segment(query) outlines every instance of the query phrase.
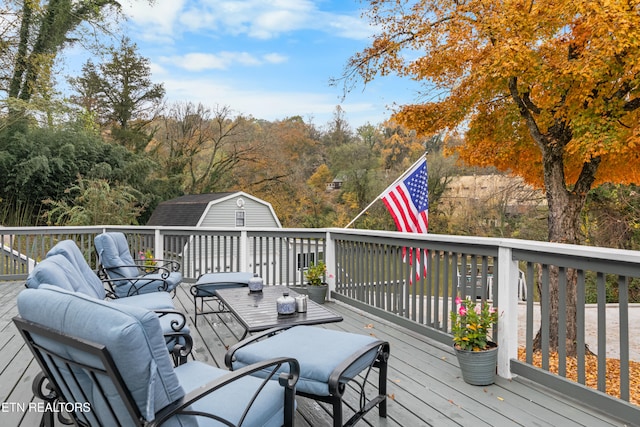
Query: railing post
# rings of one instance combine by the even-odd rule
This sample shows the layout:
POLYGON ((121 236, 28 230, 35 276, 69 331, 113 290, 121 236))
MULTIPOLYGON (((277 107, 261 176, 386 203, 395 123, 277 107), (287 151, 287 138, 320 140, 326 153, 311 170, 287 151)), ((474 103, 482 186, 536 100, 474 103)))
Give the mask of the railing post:
POLYGON ((497 372, 499 376, 509 379, 513 376, 510 369, 510 360, 517 358, 518 342, 518 262, 513 259, 511 248, 500 246, 498 249, 498 309, 499 313, 498 326, 498 363, 497 372))
POLYGON ((327 294, 327 299, 331 301, 331 292, 336 290, 336 277, 337 271, 335 270, 336 266, 336 261, 335 242, 330 231, 327 231, 325 238, 325 263, 327 267, 327 275, 326 279, 329 286, 327 294))
POLYGON ((154 257, 157 259, 166 259, 165 255, 164 254, 164 240, 159 228, 156 228, 154 232, 154 257))
POLYGON ((240 255, 239 263, 239 267, 241 272, 250 272, 252 271, 249 265, 250 254, 249 253, 250 248, 248 234, 246 228, 241 231, 239 242, 239 257, 240 255))

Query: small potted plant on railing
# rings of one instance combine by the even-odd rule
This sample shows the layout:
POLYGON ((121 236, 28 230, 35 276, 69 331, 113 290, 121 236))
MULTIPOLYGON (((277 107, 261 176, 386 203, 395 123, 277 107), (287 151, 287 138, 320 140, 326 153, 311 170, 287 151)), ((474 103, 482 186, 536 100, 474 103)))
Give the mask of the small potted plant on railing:
POLYGON ((450 313, 454 346, 464 381, 474 385, 488 385, 493 383, 496 371, 497 361, 497 345, 489 339, 490 330, 496 325, 498 318, 497 310, 487 301, 477 303, 468 298, 463 300, 459 296, 455 298, 456 309, 450 313))
POLYGON ((150 249, 145 250, 147 251, 140 251, 138 255, 139 255, 139 261, 146 267, 145 270, 147 272, 152 272, 154 271, 157 264, 150 249))
POLYGON ((328 287, 328 285, 323 282, 326 271, 326 264, 321 261, 315 264, 313 262, 307 269, 304 274, 307 281, 307 291, 309 298, 316 303, 323 304, 325 300, 328 287))

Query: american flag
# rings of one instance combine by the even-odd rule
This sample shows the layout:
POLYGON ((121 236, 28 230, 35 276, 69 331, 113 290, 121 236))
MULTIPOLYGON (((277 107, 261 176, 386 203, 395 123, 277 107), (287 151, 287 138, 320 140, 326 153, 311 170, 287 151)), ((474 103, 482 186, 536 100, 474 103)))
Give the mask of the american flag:
MULTIPOLYGON (((426 159, 425 158, 410 170, 405 178, 389 187, 386 191, 382 193, 381 198, 393 218, 398 230, 403 232, 422 233, 427 233, 428 229, 428 187, 427 183, 428 179, 426 159)), ((420 272, 421 258, 426 258, 426 251, 417 250, 410 249, 409 261, 412 266, 415 259, 416 267, 416 279, 420 280, 420 272), (420 256, 423 251, 423 257, 420 256)), ((423 274, 426 274, 426 259, 422 259, 423 274)))

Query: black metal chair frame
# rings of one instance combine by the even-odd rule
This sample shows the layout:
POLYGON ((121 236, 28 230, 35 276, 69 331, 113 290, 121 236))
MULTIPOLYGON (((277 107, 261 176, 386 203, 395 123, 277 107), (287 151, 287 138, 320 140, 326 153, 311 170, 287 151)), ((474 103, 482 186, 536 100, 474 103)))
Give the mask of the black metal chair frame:
POLYGON ((172 309, 154 309, 153 311, 160 317, 167 316, 165 315, 179 316, 181 320, 173 319, 170 323, 173 332, 164 332, 163 335, 166 341, 172 339, 176 339, 176 343, 170 352, 175 366, 177 366, 187 362, 187 358, 191 354, 193 347, 193 340, 190 334, 182 330, 186 327, 187 317, 182 312, 172 309), (178 342, 183 340, 184 344, 178 344, 178 342))
POLYGON ((208 314, 228 313, 229 311, 223 303, 218 298, 215 290, 232 287, 247 287, 247 283, 235 282, 221 282, 219 283, 204 283, 191 285, 190 292, 192 294, 194 305, 194 324, 197 328, 197 322, 198 316, 202 316, 208 314), (205 301, 213 301, 218 303, 218 310, 204 311, 204 305, 205 301), (198 298, 200 298, 200 306, 198 310, 198 298))
MULTIPOLYGON (((79 380, 74 376, 72 367, 88 372, 95 383, 98 376, 107 377, 116 390, 134 424, 148 427, 159 426, 175 415, 195 415, 214 419, 231 426, 235 425, 213 414, 190 410, 189 406, 198 400, 240 378, 254 374, 259 371, 266 370, 270 373, 253 395, 243 414, 238 425, 241 425, 254 401, 265 386, 285 364, 289 365, 289 373, 281 373, 278 377, 279 384, 285 388, 284 416, 285 426, 292 426, 295 409, 295 387, 299 374, 299 364, 294 358, 279 358, 257 363, 214 380, 190 393, 183 398, 158 411, 154 420, 150 423, 144 420, 109 352, 103 345, 63 334, 52 329, 23 319, 18 316, 12 319, 37 360, 43 372, 34 379, 32 386, 35 395, 49 402, 59 401, 81 405, 89 400, 79 380), (40 346, 32 339, 32 334, 39 335, 93 356, 101 362, 101 367, 90 366, 76 362, 40 346), (82 396, 71 395, 69 383, 81 390, 82 396), (63 385, 51 380, 51 378, 61 378, 63 385), (68 369, 68 373, 61 373, 61 365, 68 369), (45 395, 43 387, 48 390, 45 395), (45 380, 50 381, 45 386, 45 380)), ((81 411, 69 412, 70 421, 59 415, 59 420, 66 424, 74 423, 81 426, 89 426, 87 419, 81 411)), ((115 415, 115 410, 111 405, 102 387, 94 387, 92 391, 101 393, 102 403, 115 415)), ((41 426, 54 426, 55 413, 50 411, 43 415, 41 426)))
MULTIPOLYGON (((115 291, 117 282, 128 281, 131 285, 127 296, 132 296, 140 294, 140 290, 154 282, 161 281, 162 285, 158 286, 154 291, 168 291, 168 284, 167 279, 172 271, 179 271, 179 263, 177 269, 171 270, 161 266, 157 266, 153 267, 137 265, 123 265, 115 267, 106 267, 99 263, 97 274, 100 278, 108 287, 106 288, 107 296, 114 299, 118 297, 115 291), (137 268, 141 275, 134 277, 125 277, 117 275, 112 271, 124 267, 132 267, 137 268), (160 274, 160 277, 147 277, 148 274, 160 274)), ((175 297, 175 288, 172 292, 175 297)))
MULTIPOLYGON (((359 352, 355 353, 348 358, 339 363, 330 376, 328 383, 329 389, 329 396, 306 393, 296 389, 296 394, 307 398, 331 404, 333 411, 333 427, 343 427, 342 420, 343 416, 342 403, 342 398, 349 382, 354 383, 359 392, 359 400, 360 406, 355 413, 343 426, 351 426, 361 419, 365 414, 378 405, 379 417, 386 418, 387 414, 387 386, 388 360, 390 353, 390 343, 378 340, 369 345, 361 348, 359 352), (347 381, 343 377, 344 372, 365 354, 377 347, 377 355, 364 374, 347 381), (378 394, 369 398, 365 395, 365 387, 373 368, 378 368, 378 394)), ((230 347, 225 356, 225 365, 232 370, 233 356, 237 350, 256 341, 270 337, 291 327, 292 326, 274 328, 252 336, 230 347)), ((304 360, 298 360, 299 364, 304 364, 304 360)), ((285 348, 282 353, 287 353, 285 348)))

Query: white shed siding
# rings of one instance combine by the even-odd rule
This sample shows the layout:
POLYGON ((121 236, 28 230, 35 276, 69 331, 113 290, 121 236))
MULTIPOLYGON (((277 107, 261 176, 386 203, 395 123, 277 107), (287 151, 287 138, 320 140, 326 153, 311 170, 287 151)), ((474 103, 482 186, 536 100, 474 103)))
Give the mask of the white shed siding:
POLYGON ((245 227, 280 227, 278 222, 269 206, 246 197, 239 195, 226 200, 211 203, 201 222, 200 226, 205 227, 236 227, 236 211, 242 210, 245 211, 245 227), (237 201, 240 197, 244 202, 243 208, 238 208, 237 201))
MULTIPOLYGON (((236 227, 236 211, 245 211, 245 222, 244 227, 256 227, 265 228, 269 227, 282 228, 270 205, 245 193, 240 192, 225 199, 220 199, 210 202, 198 226, 203 227, 226 227, 231 228, 236 227), (238 199, 242 199, 243 203, 239 204, 238 199)), ((188 250, 194 259, 198 260, 197 266, 190 267, 189 273, 195 276, 209 272, 226 271, 234 271, 233 260, 228 248, 210 239, 203 239, 196 242, 190 242, 188 250)), ((281 251, 265 241, 259 254, 257 254, 257 258, 248 260, 250 269, 264 275, 270 275, 282 268, 281 251)), ((250 248, 249 253, 254 253, 254 243, 250 242, 250 248)))

